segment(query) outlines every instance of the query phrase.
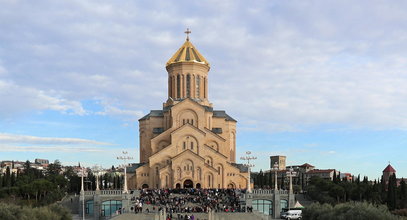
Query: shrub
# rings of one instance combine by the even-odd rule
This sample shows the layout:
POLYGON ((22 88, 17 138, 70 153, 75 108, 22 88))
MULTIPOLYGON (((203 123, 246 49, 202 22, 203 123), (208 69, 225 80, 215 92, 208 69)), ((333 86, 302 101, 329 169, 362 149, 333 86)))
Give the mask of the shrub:
POLYGON ((403 209, 400 209, 392 211, 393 214, 400 216, 407 216, 407 208, 403 209))
POLYGON ((19 206, 11 204, 0 203, 0 219, 9 220, 68 220, 72 219, 72 218, 68 210, 58 205, 53 205, 42 207, 36 208, 32 208, 25 206, 19 206))
POLYGON ((377 206, 366 202, 350 202, 346 203, 342 203, 335 206, 328 204, 323 204, 315 203, 307 207, 303 211, 303 220, 323 220, 327 219, 334 220, 362 220, 366 219, 371 220, 395 220, 400 219, 396 216, 391 214, 386 206, 382 205, 377 206))

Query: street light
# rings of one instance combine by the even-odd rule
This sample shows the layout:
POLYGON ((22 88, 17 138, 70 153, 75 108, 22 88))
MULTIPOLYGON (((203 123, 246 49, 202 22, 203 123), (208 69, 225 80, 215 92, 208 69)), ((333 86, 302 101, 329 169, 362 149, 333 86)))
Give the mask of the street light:
POLYGON ((286 173, 289 178, 289 185, 290 183, 289 188, 289 193, 291 194, 293 193, 292 182, 292 177, 295 176, 296 176, 297 172, 294 171, 292 167, 288 169, 290 170, 286 173))
MULTIPOLYGON (((294 171, 292 167, 288 169, 290 170, 286 173, 289 178, 289 198, 293 195, 292 179, 292 177, 296 175, 298 173, 294 171)), ((290 200, 291 200, 290 198, 288 203, 288 207, 290 210, 290 200)))
POLYGON ((99 185, 99 176, 101 168, 100 166, 96 165, 92 167, 92 171, 96 176, 96 191, 99 191, 100 190, 99 185))
POLYGON ((274 190, 276 191, 278 190, 277 181, 278 181, 277 174, 278 169, 279 171, 279 166, 277 162, 275 162, 272 168, 272 171, 276 172, 275 173, 275 183, 274 190))
POLYGON ((124 165, 123 163, 124 169, 124 176, 125 174, 124 179, 125 179, 124 182, 124 186, 123 193, 128 193, 127 184, 127 174, 126 170, 127 164, 127 160, 131 160, 134 158, 126 155, 129 153, 126 151, 124 151, 122 152, 123 156, 118 156, 117 159, 120 160, 124 160, 124 165))
POLYGON ((251 185, 250 181, 251 177, 250 172, 250 168, 255 166, 254 164, 250 164, 250 160, 254 160, 258 158, 257 157, 251 156, 250 157, 251 153, 250 151, 247 151, 245 156, 240 157, 241 160, 247 160, 247 164, 244 164, 244 166, 248 167, 248 185, 247 189, 248 193, 251 193, 251 185))
POLYGON ((81 173, 81 191, 80 193, 82 197, 82 219, 85 220, 85 200, 84 185, 84 181, 85 171, 84 173, 85 168, 83 167, 82 166, 81 173))

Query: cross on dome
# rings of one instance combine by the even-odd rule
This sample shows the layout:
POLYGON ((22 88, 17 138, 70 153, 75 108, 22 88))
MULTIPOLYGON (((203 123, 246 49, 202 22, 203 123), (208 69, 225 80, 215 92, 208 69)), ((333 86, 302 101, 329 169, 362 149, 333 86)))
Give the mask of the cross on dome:
POLYGON ((189 34, 192 33, 188 27, 187 30, 184 32, 187 36, 186 40, 189 41, 189 34))

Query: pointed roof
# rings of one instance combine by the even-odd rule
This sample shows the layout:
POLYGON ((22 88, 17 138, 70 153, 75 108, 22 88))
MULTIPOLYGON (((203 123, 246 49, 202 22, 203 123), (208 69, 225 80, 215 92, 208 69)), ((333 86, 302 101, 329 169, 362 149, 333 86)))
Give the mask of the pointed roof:
POLYGON ((187 38, 183 45, 179 48, 177 52, 167 61, 166 66, 168 66, 175 63, 187 62, 204 64, 205 65, 210 66, 209 62, 203 57, 195 47, 189 40, 189 38, 187 38))
POLYGON ((307 163, 304 163, 304 164, 299 167, 308 167, 306 168, 311 167, 315 167, 307 163))
POLYGON ((389 172, 395 173, 396 171, 390 164, 383 170, 383 174, 384 172, 391 173, 389 172))
POLYGON ((297 201, 294 206, 294 208, 304 208, 304 206, 298 201, 297 201))

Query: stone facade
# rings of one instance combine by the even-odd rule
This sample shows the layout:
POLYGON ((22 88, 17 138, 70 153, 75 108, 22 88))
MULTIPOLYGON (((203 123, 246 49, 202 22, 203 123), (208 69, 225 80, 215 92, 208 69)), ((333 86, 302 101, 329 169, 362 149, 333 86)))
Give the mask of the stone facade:
POLYGON ((163 105, 163 110, 154 110, 139 120, 140 146, 140 165, 136 170, 133 179, 136 188, 247 188, 247 168, 240 164, 236 164, 236 121, 224 111, 214 110, 208 98, 208 73, 210 69, 210 65, 188 39, 167 63, 166 67, 168 74, 168 99, 163 105))

